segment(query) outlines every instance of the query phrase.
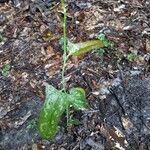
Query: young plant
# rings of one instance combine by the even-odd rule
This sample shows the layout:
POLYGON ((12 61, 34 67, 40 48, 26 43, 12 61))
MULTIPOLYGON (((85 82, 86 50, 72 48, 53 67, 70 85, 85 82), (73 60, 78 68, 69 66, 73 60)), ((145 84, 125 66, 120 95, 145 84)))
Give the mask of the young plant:
POLYGON ((127 60, 131 62, 135 61, 137 58, 138 57, 137 54, 133 53, 131 53, 127 55, 127 60))
POLYGON ((34 119, 30 120, 27 124, 27 129, 30 129, 37 128, 37 119, 34 119))
POLYGON ((9 75, 11 67, 9 64, 5 64, 0 71, 2 75, 2 76, 7 77, 9 75))
POLYGON ((0 44, 1 44, 5 43, 6 39, 0 32, 0 44))
MULTIPOLYGON (((103 43, 105 47, 114 48, 114 44, 110 42, 106 36, 102 33, 101 32, 98 36, 98 39, 103 43)), ((100 56, 103 56, 105 52, 105 49, 103 48, 98 48, 100 49, 96 49, 96 53, 100 56)))
POLYGON ((4 39, 1 33, 0 34, 0 43, 3 42, 3 38, 4 39))
MULTIPOLYGON (((75 56, 79 56, 84 54, 95 48, 101 48, 105 46, 105 44, 100 40, 93 40, 85 42, 75 44, 67 40, 66 25, 67 14, 64 0, 61 0, 61 3, 64 14, 63 21, 63 53, 63 61, 62 74, 61 72, 62 77, 61 84, 62 84, 62 88, 61 90, 57 90, 56 88, 51 85, 47 84, 46 86, 45 95, 45 99, 44 104, 41 110, 39 118, 39 131, 41 136, 46 139, 53 139, 56 134, 59 128, 59 122, 63 113, 66 112, 67 114, 67 125, 70 124, 69 115, 69 109, 72 105, 76 110, 80 110, 87 109, 89 106, 87 100, 86 102, 86 97, 84 89, 78 87, 70 89, 67 93, 66 87, 65 74, 65 70, 67 62, 67 61, 71 55, 75 56)), ((72 120, 73 124, 74 120, 72 120)))
POLYGON ((113 44, 109 41, 105 35, 106 34, 101 33, 98 35, 98 39, 103 43, 105 47, 113 47, 113 44))

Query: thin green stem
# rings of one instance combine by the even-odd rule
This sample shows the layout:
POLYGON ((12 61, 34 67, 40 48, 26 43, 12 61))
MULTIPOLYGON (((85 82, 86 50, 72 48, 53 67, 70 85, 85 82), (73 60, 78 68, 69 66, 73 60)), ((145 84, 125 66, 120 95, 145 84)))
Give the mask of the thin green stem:
POLYGON ((61 0, 61 3, 64 15, 63 20, 63 51, 64 49, 63 58, 63 64, 61 76, 62 76, 62 82, 61 80, 62 86, 62 88, 65 92, 66 90, 66 86, 65 75, 65 71, 67 60, 67 34, 66 30, 67 18, 67 14, 65 5, 65 1, 63 0, 61 0))
MULTIPOLYGON (((63 20, 63 24, 62 22, 63 26, 63 63, 61 75, 62 80, 61 78, 62 89, 65 93, 66 91, 66 83, 65 76, 65 72, 67 61, 69 56, 67 54, 67 13, 65 5, 65 0, 61 0, 61 3, 64 15, 63 20)), ((69 123, 69 105, 66 110, 67 120, 67 127, 69 123)))

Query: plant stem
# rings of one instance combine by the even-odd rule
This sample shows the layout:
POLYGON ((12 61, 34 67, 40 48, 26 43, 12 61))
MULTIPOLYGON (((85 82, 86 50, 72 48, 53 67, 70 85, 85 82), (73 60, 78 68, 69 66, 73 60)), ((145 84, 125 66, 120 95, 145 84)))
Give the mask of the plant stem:
MULTIPOLYGON (((67 22, 67 13, 65 5, 65 0, 61 0, 61 3, 64 15, 63 20, 63 63, 61 75, 62 80, 61 78, 62 89, 65 93, 66 91, 66 86, 65 75, 65 71, 66 65, 69 55, 67 55, 67 30, 66 32, 67 28, 66 30, 67 22)), ((66 110, 67 122, 67 127, 69 123, 69 105, 66 110)))
POLYGON ((63 0, 61 0, 61 3, 64 14, 63 21, 63 51, 64 49, 63 56, 63 60, 62 75, 62 82, 61 80, 62 85, 62 89, 65 91, 66 91, 66 87, 65 74, 65 70, 68 57, 67 56, 67 36, 66 29, 67 15, 65 4, 65 1, 63 0))

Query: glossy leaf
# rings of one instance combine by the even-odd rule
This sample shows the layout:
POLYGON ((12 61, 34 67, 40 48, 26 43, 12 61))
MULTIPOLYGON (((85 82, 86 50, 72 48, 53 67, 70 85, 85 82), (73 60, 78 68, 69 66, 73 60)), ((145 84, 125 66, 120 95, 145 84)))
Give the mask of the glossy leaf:
POLYGON ((92 40, 90 41, 83 42, 81 43, 77 43, 75 44, 69 41, 68 42, 68 48, 67 48, 69 52, 69 55, 78 56, 80 56, 94 49, 101 48, 105 47, 104 46, 103 42, 99 40, 92 40))
POLYGON ((83 109, 89 108, 88 107, 88 103, 87 103, 84 89, 80 88, 72 88, 70 91, 70 100, 71 104, 74 108, 78 110, 83 109))
POLYGON ((52 86, 51 85, 47 85, 46 88, 46 96, 45 101, 40 113, 39 120, 39 131, 41 135, 44 139, 51 139, 54 137, 58 130, 58 126, 60 119, 61 115, 67 110, 70 105, 71 105, 77 109, 77 110, 84 109, 88 107, 88 104, 85 97, 85 91, 81 88, 73 88, 71 89, 69 94, 63 92, 56 89, 52 86))
POLYGON ((39 130, 42 137, 46 139, 50 139, 54 137, 57 132, 58 128, 58 124, 61 116, 66 109, 68 105, 69 102, 68 102, 66 94, 59 91, 52 86, 51 85, 47 85, 46 88, 46 97, 43 108, 42 109, 40 113, 39 122, 39 130))

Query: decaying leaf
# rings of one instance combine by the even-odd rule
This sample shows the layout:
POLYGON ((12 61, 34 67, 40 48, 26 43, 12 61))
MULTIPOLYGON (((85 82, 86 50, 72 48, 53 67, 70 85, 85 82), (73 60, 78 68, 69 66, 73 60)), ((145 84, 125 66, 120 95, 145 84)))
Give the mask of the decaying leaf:
POLYGON ((149 52, 150 52, 150 40, 147 39, 146 42, 146 51, 149 52))
POLYGON ((115 126, 111 128, 106 125, 102 126, 100 129, 102 134, 112 143, 112 148, 113 146, 116 150, 116 148, 120 150, 126 150, 128 147, 129 146, 127 141, 126 140, 125 135, 116 127, 115 126))
POLYGON ((49 29, 45 30, 42 37, 44 41, 48 41, 54 38, 54 34, 49 30, 47 30, 49 29))
POLYGON ((121 120, 122 118, 122 123, 125 129, 127 130, 133 127, 133 124, 130 119, 126 117, 122 117, 121 120))

